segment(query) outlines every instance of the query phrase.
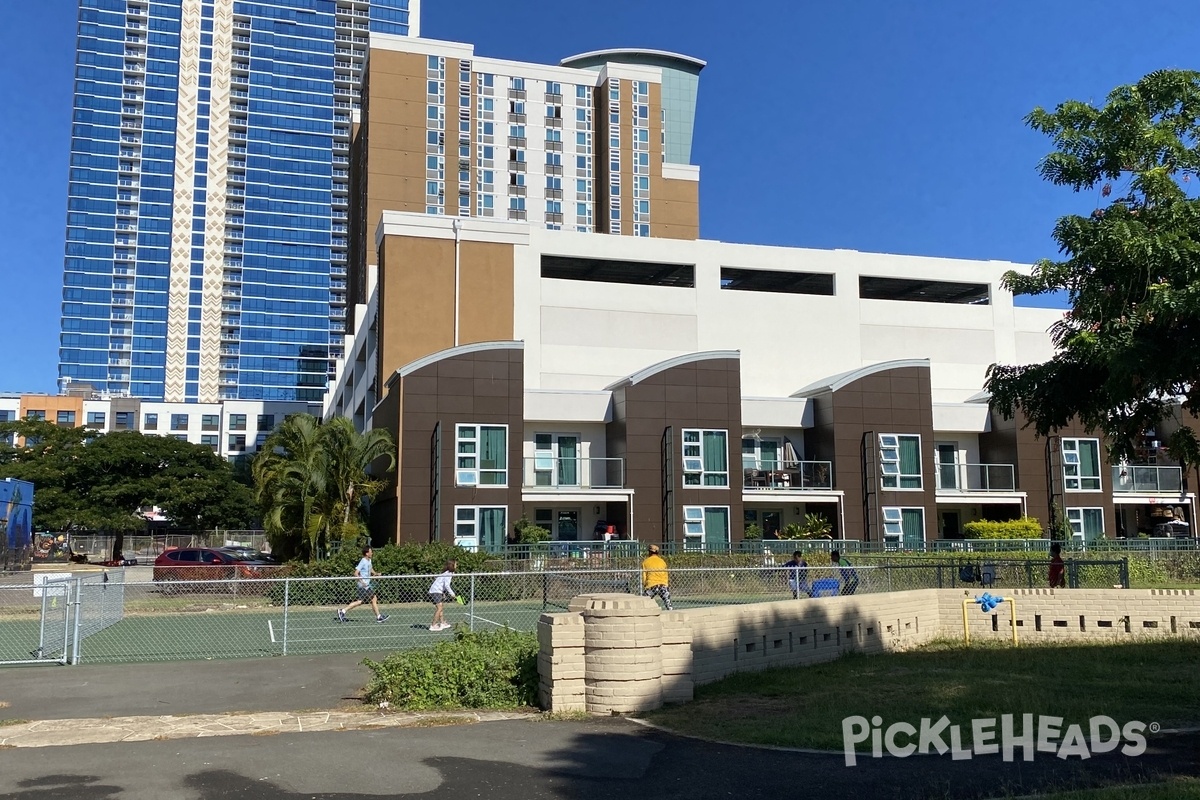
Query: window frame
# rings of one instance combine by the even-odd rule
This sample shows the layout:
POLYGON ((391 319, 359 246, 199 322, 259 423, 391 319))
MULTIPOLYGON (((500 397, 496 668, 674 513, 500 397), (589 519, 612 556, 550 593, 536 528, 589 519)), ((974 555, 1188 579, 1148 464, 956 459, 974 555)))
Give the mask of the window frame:
POLYGON ((705 551, 708 545, 710 533, 706 526, 706 514, 711 510, 721 510, 725 512, 726 527, 724 544, 732 545, 732 524, 729 505, 684 505, 682 509, 683 531, 683 551, 705 551), (688 526, 700 526, 697 528, 688 526))
POLYGON ((507 505, 455 505, 452 535, 452 541, 455 545, 472 552, 479 552, 482 545, 480 538, 481 511, 503 511, 504 518, 500 528, 503 534, 507 533, 509 521, 509 509, 507 505), (469 535, 460 535, 460 526, 469 523, 473 532, 469 535), (471 516, 470 521, 462 516, 463 512, 470 512, 471 516))
POLYGON ((684 488, 725 489, 730 488, 729 459, 729 430, 724 429, 681 428, 681 484, 684 488), (725 451, 725 470, 709 469, 704 460, 704 434, 719 434, 724 437, 725 451), (719 477, 724 476, 724 483, 705 483, 709 476, 719 477), (688 434, 696 434, 696 441, 688 441, 688 434), (696 476, 698 482, 689 482, 689 476, 696 476), (696 452, 689 454, 690 448, 694 448, 696 452))
POLYGON ((878 437, 879 469, 880 485, 882 490, 891 491, 924 491, 922 438, 920 434, 904 433, 880 433, 878 437), (920 471, 916 473, 902 473, 901 468, 901 442, 905 439, 915 439, 917 443, 918 467, 920 471), (916 479, 916 486, 903 486, 902 482, 906 479, 916 479), (888 451, 895 451, 895 457, 887 457, 888 451))
POLYGON ((170 431, 188 431, 190 424, 190 415, 185 413, 172 413, 170 416, 170 431), (182 419, 182 426, 178 423, 182 419))
POLYGON ((158 413, 154 412, 149 412, 143 414, 143 430, 158 431, 158 413))
POLYGON ((1095 437, 1061 437, 1060 442, 1060 452, 1062 459, 1062 470, 1063 486, 1065 491, 1080 492, 1096 492, 1103 491, 1102 470, 1102 454, 1099 438, 1095 437), (1081 471, 1082 463, 1080 456, 1081 450, 1080 443, 1093 443, 1095 447, 1095 458, 1096 474, 1084 476, 1081 471), (1085 481, 1094 481, 1094 485, 1083 486, 1085 481), (1069 454, 1074 455, 1074 460, 1069 460, 1069 454), (1072 448, 1068 449, 1068 443, 1074 444, 1072 448), (1070 474, 1072 469, 1076 471, 1074 475, 1070 474), (1070 485, 1073 480, 1075 485, 1070 485))
POLYGON ((1065 515, 1068 525, 1071 529, 1072 539, 1077 538, 1087 542, 1105 538, 1106 530, 1104 508, 1097 506, 1079 506, 1065 508, 1065 515), (1095 537, 1089 538, 1087 534, 1085 512, 1096 512, 1100 527, 1099 531, 1095 537), (1072 519, 1073 511, 1079 516, 1077 521, 1072 519), (1078 522, 1079 528, 1076 532, 1076 522, 1078 522))
POLYGON ((508 452, 510 440, 510 429, 508 423, 456 423, 454 444, 454 486, 459 487, 490 488, 507 488, 509 468, 508 461, 508 452), (504 467, 500 469, 484 469, 481 465, 482 456, 481 449, 483 429, 499 429, 504 431, 504 467), (484 473, 500 475, 500 482, 483 482, 484 473), (463 452, 463 444, 474 442, 474 450, 470 452, 463 452), (464 429, 474 429, 474 436, 463 436, 464 429), (464 466, 463 461, 469 459, 474 463, 470 466, 464 466))
POLYGON ((881 520, 881 540, 885 542, 894 542, 903 549, 907 541, 903 527, 903 517, 905 511, 918 511, 921 516, 921 524, 920 541, 923 545, 927 540, 927 529, 926 510, 924 506, 882 506, 880 510, 881 520), (896 526, 893 530, 889 530, 889 526, 896 526))

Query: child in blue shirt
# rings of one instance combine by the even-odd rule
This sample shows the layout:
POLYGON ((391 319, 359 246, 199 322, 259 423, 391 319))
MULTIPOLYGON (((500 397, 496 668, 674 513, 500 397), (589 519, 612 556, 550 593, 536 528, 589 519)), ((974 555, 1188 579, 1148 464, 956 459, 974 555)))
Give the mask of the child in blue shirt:
POLYGON ((380 574, 373 570, 372 563, 373 551, 369 546, 363 549, 363 556, 355 568, 357 599, 338 611, 335 622, 347 622, 347 611, 363 604, 369 602, 376 615, 376 622, 385 622, 390 616, 381 613, 371 577, 380 574))

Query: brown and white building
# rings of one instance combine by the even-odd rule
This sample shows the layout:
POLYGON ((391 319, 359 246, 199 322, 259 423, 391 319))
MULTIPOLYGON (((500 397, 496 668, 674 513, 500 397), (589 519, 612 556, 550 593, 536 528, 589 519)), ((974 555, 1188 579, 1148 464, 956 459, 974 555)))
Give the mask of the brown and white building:
POLYGON ((469 45, 373 35, 364 74, 362 113, 352 144, 350 276, 353 327, 325 412, 393 431, 400 450, 394 485, 373 504, 377 536, 412 541, 445 540, 492 548, 505 542, 521 515, 550 529, 556 539, 591 539, 609 525, 622 537, 712 547, 738 541, 751 522, 771 534, 814 513, 826 517, 838 538, 903 543, 960 537, 967 521, 1034 516, 1046 524, 1054 508, 1085 538, 1163 532, 1167 519, 1193 520, 1195 496, 1149 435, 1142 464, 1109 465, 1099 438, 1074 429, 1045 441, 991 412, 981 390, 988 364, 1039 362, 1053 354, 1047 330, 1061 312, 1016 306, 1000 279, 1011 263, 732 244, 699 239, 698 168, 688 163, 698 73, 704 62, 659 51, 601 51, 549 66, 478 58, 469 45))

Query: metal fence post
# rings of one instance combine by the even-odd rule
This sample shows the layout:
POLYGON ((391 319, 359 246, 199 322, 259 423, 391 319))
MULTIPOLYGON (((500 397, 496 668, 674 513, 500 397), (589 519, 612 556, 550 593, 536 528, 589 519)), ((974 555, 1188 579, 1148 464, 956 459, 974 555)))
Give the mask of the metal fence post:
POLYGON ((1032 562, 1026 559, 1025 564, 1027 579, 1028 588, 1032 589, 1034 585, 1033 578, 1033 571, 1032 562))
POLYGON ((939 589, 944 588, 943 575, 943 566, 939 564, 937 567, 937 585, 939 589))
MULTIPOLYGON (((77 666, 80 662, 81 634, 81 620, 83 612, 82 579, 78 577, 75 581, 74 613, 74 628, 71 645, 71 654, 69 663, 77 666)), ((68 619, 70 619, 72 604, 72 598, 68 595, 67 606, 68 619)), ((70 582, 66 591, 70 592, 70 582)), ((67 643, 63 642, 65 648, 67 643)))
POLYGON ((286 656, 288 649, 288 633, 289 613, 290 591, 290 580, 285 577, 284 582, 283 611, 283 633, 282 654, 286 656))
POLYGON ((1128 557, 1123 557, 1120 563, 1120 581, 1124 589, 1131 589, 1129 569, 1129 561, 1128 557))
POLYGON ((469 622, 469 629, 474 632, 475 612, 476 582, 476 576, 473 571, 470 575, 470 591, 469 622))

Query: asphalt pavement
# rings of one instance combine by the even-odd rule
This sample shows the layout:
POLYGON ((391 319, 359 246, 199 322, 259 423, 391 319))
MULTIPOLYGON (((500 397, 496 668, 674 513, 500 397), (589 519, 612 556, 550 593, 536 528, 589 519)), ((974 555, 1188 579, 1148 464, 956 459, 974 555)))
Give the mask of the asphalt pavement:
MULTIPOLYGON (((1154 737, 1146 755, 1133 759, 1111 755, 1065 761, 1043 753, 1032 763, 1003 764, 996 756, 957 761, 937 756, 859 760, 857 767, 846 767, 840 754, 801 753, 719 744, 678 737, 616 717, 557 722, 538 718, 472 723, 433 717, 406 728, 373 728, 369 713, 358 729, 297 733, 273 733, 0 749, 0 800, 49 800, 87 798, 210 800, 349 800, 353 798, 485 798, 500 800, 643 798, 650 800, 777 797, 852 800, 939 798, 984 798, 1172 774, 1200 775, 1200 736, 1154 737)), ((175 716, 362 707, 358 696, 369 675, 358 655, 109 666, 17 668, 0 671, 0 720, 38 720, 167 715, 175 716)))

